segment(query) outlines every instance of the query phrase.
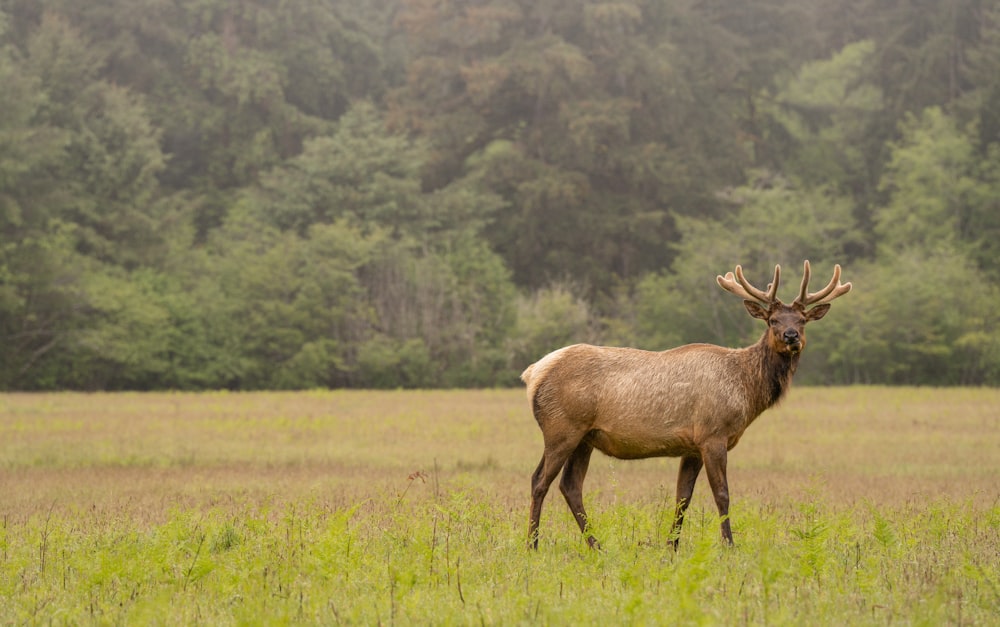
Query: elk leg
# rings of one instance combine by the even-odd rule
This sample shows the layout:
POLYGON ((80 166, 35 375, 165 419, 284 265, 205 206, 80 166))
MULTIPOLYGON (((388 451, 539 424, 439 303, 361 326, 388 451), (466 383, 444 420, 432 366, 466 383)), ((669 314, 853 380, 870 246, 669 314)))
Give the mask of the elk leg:
MULTIPOLYGON (((573 452, 565 465, 560 483, 560 489, 582 532, 587 534, 587 517, 584 507, 582 494, 582 487, 588 468, 593 446, 587 442, 581 442, 573 452)), ((600 548, 600 544, 594 536, 588 534, 587 539, 588 545, 592 548, 600 548)))
POLYGON ((702 451, 702 456, 709 481, 714 496, 721 520, 721 537, 730 545, 734 544, 729 519, 729 496, 727 476, 727 450, 725 442, 709 444, 702 451))
POLYGON ((539 524, 542 500, 544 499, 544 493, 536 499, 535 492, 535 486, 539 484, 545 463, 545 457, 544 453, 539 463, 531 478, 532 496, 529 525, 529 547, 537 549, 538 545, 538 536, 537 531, 539 524))
POLYGON ((685 512, 690 502, 697 478, 703 465, 701 457, 687 456, 681 459, 677 482, 675 515, 671 538, 674 549, 677 550, 682 525, 685 512))
POLYGON ((576 448, 576 443, 566 446, 552 448, 547 446, 541 460, 532 477, 531 484, 531 493, 532 497, 529 524, 529 547, 537 549, 538 545, 538 530, 543 501, 552 482, 562 469, 571 453, 576 448))

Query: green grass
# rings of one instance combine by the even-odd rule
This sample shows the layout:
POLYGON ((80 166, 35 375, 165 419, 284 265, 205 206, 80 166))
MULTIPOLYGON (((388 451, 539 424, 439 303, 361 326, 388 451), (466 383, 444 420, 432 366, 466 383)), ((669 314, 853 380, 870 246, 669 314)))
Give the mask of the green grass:
POLYGON ((585 489, 593 527, 605 550, 588 551, 555 485, 545 505, 538 553, 525 549, 529 477, 541 452, 541 439, 521 391, 261 394, 0 395, 0 624, 674 624, 998 624, 1000 601, 1000 391, 867 388, 796 389, 782 406, 760 417, 729 457, 734 549, 719 543, 718 518, 703 478, 699 480, 678 553, 666 547, 677 460, 618 461, 595 456, 585 489))

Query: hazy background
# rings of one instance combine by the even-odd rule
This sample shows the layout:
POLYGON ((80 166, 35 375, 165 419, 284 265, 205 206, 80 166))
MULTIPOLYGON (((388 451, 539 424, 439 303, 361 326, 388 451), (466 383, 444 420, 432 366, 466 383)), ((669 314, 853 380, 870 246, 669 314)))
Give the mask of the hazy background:
POLYGON ((740 262, 757 285, 766 285, 775 262, 785 267, 782 298, 795 296, 803 258, 813 262, 815 289, 826 283, 836 262, 856 288, 811 328, 800 383, 1000 384, 1000 2, 982 0, 664 0, 601 2, 562 0, 0 0, 0 389, 92 389, 496 386, 514 384, 522 367, 560 345, 584 341, 662 349, 693 340, 734 346, 754 341, 763 329, 713 279, 740 262))

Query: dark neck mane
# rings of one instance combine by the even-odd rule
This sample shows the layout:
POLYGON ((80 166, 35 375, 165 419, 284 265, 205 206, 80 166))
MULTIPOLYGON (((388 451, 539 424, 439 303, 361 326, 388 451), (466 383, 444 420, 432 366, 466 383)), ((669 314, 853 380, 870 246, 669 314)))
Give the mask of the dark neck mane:
POLYGON ((761 412, 777 403, 791 386, 792 378, 797 368, 800 352, 793 355, 776 353, 771 347, 768 340, 768 333, 766 332, 758 342, 747 349, 751 356, 752 372, 757 382, 757 401, 761 412))

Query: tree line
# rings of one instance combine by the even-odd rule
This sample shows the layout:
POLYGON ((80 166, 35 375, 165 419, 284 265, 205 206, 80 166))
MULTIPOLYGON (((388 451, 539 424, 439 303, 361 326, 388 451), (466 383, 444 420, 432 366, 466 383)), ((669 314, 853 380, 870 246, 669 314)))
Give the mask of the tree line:
MULTIPOLYGON (((762 331, 713 280, 741 262, 753 283, 765 282, 777 262, 791 278, 809 258, 818 278, 839 262, 855 288, 814 331, 799 379, 810 383, 1000 384, 1000 6, 988 0, 747 0, 224 0, 0 0, 0 388, 9 390, 491 386, 515 384, 522 368, 553 348, 581 340, 659 350, 695 340, 734 346, 752 342, 762 331)), ((798 286, 786 277, 786 301, 798 286)))

